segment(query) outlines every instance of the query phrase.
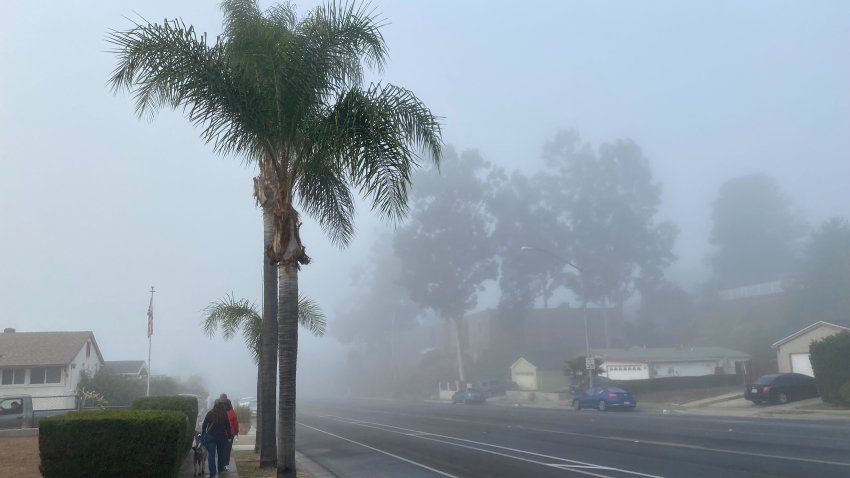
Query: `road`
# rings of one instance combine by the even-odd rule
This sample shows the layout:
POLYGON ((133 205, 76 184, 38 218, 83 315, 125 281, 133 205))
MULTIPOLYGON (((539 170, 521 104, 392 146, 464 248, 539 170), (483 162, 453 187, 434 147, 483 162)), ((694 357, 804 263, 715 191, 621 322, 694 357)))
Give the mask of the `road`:
POLYGON ((453 405, 438 403, 411 403, 371 400, 328 401, 312 400, 298 404, 297 449, 341 478, 422 477, 648 477, 820 477, 850 477, 850 423, 789 420, 698 417, 636 412, 604 412, 519 408, 489 405, 453 405))

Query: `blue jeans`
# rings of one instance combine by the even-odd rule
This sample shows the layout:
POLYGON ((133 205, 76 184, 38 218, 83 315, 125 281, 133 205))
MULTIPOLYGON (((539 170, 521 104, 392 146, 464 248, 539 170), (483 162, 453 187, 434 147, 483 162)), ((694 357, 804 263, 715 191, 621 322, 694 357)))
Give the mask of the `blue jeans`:
POLYGON ((221 470, 226 466, 228 466, 230 461, 233 442, 234 437, 228 437, 224 442, 223 449, 219 456, 218 465, 218 469, 221 470))
POLYGON ((208 435, 205 445, 208 451, 208 465, 210 477, 214 477, 220 470, 216 467, 217 461, 217 456, 223 456, 225 449, 226 438, 216 438, 208 435))

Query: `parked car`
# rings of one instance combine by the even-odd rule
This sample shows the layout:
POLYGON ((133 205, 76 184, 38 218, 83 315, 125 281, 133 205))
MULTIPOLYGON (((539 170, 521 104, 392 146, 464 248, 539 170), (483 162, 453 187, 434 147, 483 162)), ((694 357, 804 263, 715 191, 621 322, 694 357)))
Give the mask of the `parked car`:
POLYGON ((584 408, 596 408, 601 411, 605 411, 613 408, 634 409, 637 403, 635 399, 631 393, 619 388, 613 387, 595 387, 588 390, 580 391, 576 393, 572 402, 573 408, 577 410, 584 408))
MULTIPOLYGON (((585 378, 580 381, 572 384, 569 387, 569 391, 574 394, 584 391, 590 388, 588 380, 585 378)), ((603 387, 612 385, 614 381, 604 376, 594 376, 593 380, 595 385, 599 387, 603 387)))
POLYGON ((769 403, 783 404, 793 400, 818 397, 819 395, 815 379, 809 376, 797 373, 780 373, 760 376, 753 383, 746 386, 745 393, 745 398, 756 404, 769 403))
POLYGON ((25 428, 37 428, 41 418, 67 413, 72 410, 67 409, 45 410, 33 410, 32 396, 28 395, 15 395, 13 396, 4 396, 0 397, 0 429, 25 428))
POLYGON ((459 391, 453 394, 452 399, 452 404, 461 403, 465 404, 476 403, 486 403, 486 397, 483 391, 479 389, 475 388, 470 388, 465 390, 459 391))

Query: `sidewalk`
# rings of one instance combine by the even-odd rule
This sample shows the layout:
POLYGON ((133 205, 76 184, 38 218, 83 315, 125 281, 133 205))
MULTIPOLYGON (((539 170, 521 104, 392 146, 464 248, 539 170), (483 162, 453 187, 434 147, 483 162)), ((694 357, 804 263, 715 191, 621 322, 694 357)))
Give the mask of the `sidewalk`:
MULTIPOLYGON (((195 476, 194 471, 194 452, 190 449, 182 463, 178 478, 189 478, 195 476)), ((221 476, 221 478, 239 478, 236 462, 231 456, 230 462, 227 466, 229 471, 219 472, 216 477, 221 476)), ((204 476, 209 476, 208 462, 205 461, 204 469, 205 473, 204 476)), ((251 449, 253 449, 253 445, 251 445, 251 449)), ((234 445, 234 450, 237 448, 234 445)))

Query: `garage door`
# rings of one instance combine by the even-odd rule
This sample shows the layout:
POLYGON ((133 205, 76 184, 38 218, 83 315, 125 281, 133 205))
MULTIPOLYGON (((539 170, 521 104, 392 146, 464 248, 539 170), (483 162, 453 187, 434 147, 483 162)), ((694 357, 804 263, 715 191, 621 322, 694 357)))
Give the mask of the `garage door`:
POLYGON ((532 372, 514 372, 513 376, 513 380, 517 385, 519 390, 537 390, 536 378, 536 374, 532 372))
POLYGON ((814 377, 813 370, 810 361, 808 353, 797 353, 795 354, 791 354, 791 366, 792 372, 799 373, 814 377))

